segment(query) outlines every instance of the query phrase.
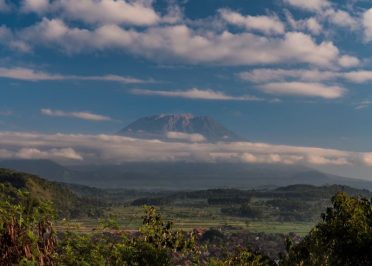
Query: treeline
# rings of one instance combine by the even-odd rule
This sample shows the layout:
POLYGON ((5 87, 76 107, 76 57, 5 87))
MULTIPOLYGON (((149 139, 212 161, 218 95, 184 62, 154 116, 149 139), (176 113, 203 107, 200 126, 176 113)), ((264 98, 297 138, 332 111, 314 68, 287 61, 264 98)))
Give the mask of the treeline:
MULTIPOLYGON (((229 189, 230 188, 222 189, 212 189, 196 191, 160 192, 156 193, 152 192, 148 192, 148 196, 137 194, 137 198, 163 198, 167 200, 167 202, 174 202, 178 200, 203 199, 210 199, 212 205, 214 200, 225 199, 226 201, 220 203, 225 204, 232 200, 242 201, 251 199, 252 198, 284 198, 298 200, 310 201, 312 200, 327 199, 339 192, 345 192, 352 196, 360 196, 369 198, 372 197, 372 192, 367 190, 357 189, 351 187, 339 185, 318 186, 308 185, 289 185, 291 186, 282 187, 271 190, 251 190, 229 189)), ((122 194, 126 197, 128 191, 124 190, 122 194)))
POLYGON ((321 221, 301 242, 296 243, 288 239, 286 245, 288 250, 280 255, 280 260, 275 262, 265 255, 247 248, 242 249, 237 248, 214 256, 205 246, 209 239, 222 237, 218 232, 209 231, 209 235, 200 235, 198 231, 185 232, 174 230, 172 222, 165 222, 154 207, 146 207, 142 225, 136 234, 127 232, 112 220, 103 221, 100 227, 90 233, 77 233, 72 230, 57 232, 53 225, 55 218, 55 212, 51 204, 32 198, 28 192, 17 190, 9 194, 0 194, 0 265, 101 265, 209 265, 213 266, 226 265, 282 265, 286 266, 299 265, 372 265, 372 201, 365 198, 352 197, 343 192, 337 193, 332 199, 332 204, 321 217, 321 221))
POLYGON ((271 190, 249 190, 227 189, 214 189, 198 191, 170 193, 168 192, 163 195, 156 194, 156 195, 137 198, 131 202, 132 206, 150 205, 155 206, 167 206, 172 205, 176 206, 191 207, 218 207, 223 215, 241 217, 253 219, 263 219, 273 221, 283 221, 292 222, 296 221, 303 222, 315 222, 319 221, 319 216, 321 212, 331 204, 331 196, 339 192, 345 192, 353 196, 372 197, 372 193, 367 190, 354 189, 354 188, 336 185, 318 187, 310 185, 294 185, 271 190))

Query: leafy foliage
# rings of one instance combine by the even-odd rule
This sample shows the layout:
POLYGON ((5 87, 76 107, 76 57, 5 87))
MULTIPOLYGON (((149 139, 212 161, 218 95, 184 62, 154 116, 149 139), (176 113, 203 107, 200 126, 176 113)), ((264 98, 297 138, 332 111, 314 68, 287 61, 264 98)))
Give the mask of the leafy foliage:
POLYGON ((36 201, 51 202, 56 211, 56 214, 60 217, 72 218, 81 216, 96 217, 103 216, 102 208, 98 208, 97 205, 102 205, 102 203, 90 198, 79 197, 71 191, 68 187, 58 183, 50 182, 36 176, 28 174, 0 168, 0 184, 7 184, 0 193, 3 196, 12 196, 13 198, 17 198, 18 194, 13 192, 18 189, 26 191, 29 193, 29 197, 36 201))
POLYGON ((141 234, 131 238, 125 231, 117 230, 117 226, 109 228, 108 225, 114 225, 111 220, 104 224, 101 230, 106 230, 90 234, 81 234, 73 232, 66 232, 61 236, 61 240, 58 246, 58 263, 64 265, 160 265, 173 265, 185 260, 191 260, 188 256, 197 254, 195 239, 192 234, 172 230, 172 222, 164 222, 160 216, 153 207, 145 207, 145 215, 143 218, 143 224, 140 229, 141 234))
POLYGON ((372 243, 372 207, 371 200, 361 198, 351 197, 344 193, 339 191, 332 199, 333 207, 328 208, 326 213, 322 214, 322 221, 305 238, 302 242, 297 245, 293 245, 289 241, 288 246, 289 253, 283 260, 283 265, 371 265, 372 261, 372 255, 371 251, 372 243))
MULTIPOLYGON (((212 253, 215 242, 225 242, 227 238, 218 230, 209 230, 200 235, 197 230, 189 232, 174 230, 172 221, 164 221, 160 215, 154 207, 145 206, 142 226, 136 232, 129 232, 120 227, 113 216, 101 221, 98 228, 89 233, 79 233, 68 228, 58 233, 53 229, 53 222, 57 216, 54 210, 56 205, 34 195, 34 190, 30 192, 23 189, 30 186, 24 184, 31 180, 15 178, 12 183, 6 182, 0 185, 0 264, 5 266, 12 265, 68 265, 94 266, 109 265, 163 265, 233 265, 266 266, 275 265, 272 260, 259 252, 246 247, 236 249, 230 247, 218 255, 212 253), (207 248, 203 245, 213 246, 207 248)), ((288 240, 287 245, 287 253, 282 256, 279 264, 284 266, 303 265, 372 265, 372 259, 372 201, 364 198, 352 197, 343 192, 339 192, 332 199, 333 206, 328 208, 322 216, 322 221, 301 241, 296 244, 288 240)), ((304 206, 295 203, 292 199, 281 198, 282 200, 269 203, 280 208, 289 208, 288 211, 305 211, 304 206)), ((255 206, 250 202, 244 202, 238 211, 251 215, 255 206)))
POLYGON ((260 254, 256 252, 252 252, 251 250, 239 250, 236 255, 229 258, 225 261, 225 265, 229 265, 234 266, 232 265, 251 266, 266 266, 275 265, 269 258, 260 254))
MULTIPOLYGON (((1 265, 11 265, 15 264, 30 265, 51 265, 55 255, 56 236, 51 223, 54 216, 54 212, 50 204, 38 202, 29 197, 29 193, 21 191, 14 191, 18 198, 18 202, 14 202, 11 197, 3 196, 0 202, 0 257, 1 265)), ((0 191, 5 191, 6 185, 0 184, 0 191)))

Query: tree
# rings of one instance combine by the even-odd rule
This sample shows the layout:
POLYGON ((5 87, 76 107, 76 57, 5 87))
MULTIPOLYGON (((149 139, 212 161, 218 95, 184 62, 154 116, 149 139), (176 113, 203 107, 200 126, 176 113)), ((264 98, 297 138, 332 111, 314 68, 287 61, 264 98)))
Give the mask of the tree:
POLYGON ((364 198, 351 197, 344 193, 339 191, 332 199, 333 207, 327 208, 326 212, 322 214, 322 221, 306 236, 302 242, 297 245, 293 245, 289 241, 288 246, 288 254, 282 259, 282 265, 360 265, 372 265, 372 206, 371 201, 364 198))
POLYGON ((52 265, 56 254, 55 251, 56 240, 54 231, 52 225, 52 221, 54 218, 54 212, 50 203, 43 203, 30 198, 29 193, 17 190, 8 185, 0 184, 0 257, 1 265, 13 265, 17 264, 24 265, 52 265), (12 193, 12 197, 7 195, 12 193))

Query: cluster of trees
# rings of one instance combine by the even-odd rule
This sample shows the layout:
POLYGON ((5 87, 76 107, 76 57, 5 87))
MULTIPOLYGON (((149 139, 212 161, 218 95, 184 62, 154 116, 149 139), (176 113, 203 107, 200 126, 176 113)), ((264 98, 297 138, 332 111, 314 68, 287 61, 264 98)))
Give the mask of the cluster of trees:
MULTIPOLYGON (((112 221, 103 222, 101 227, 91 233, 79 233, 72 231, 57 232, 53 225, 55 214, 51 204, 33 199, 27 192, 16 190, 12 194, 0 194, 0 265, 12 265, 213 265, 276 265, 268 257, 248 249, 238 249, 231 253, 216 257, 209 256, 203 247, 196 232, 186 232, 174 230, 171 222, 165 222, 153 207, 146 207, 142 225, 136 234, 132 235, 122 230, 112 221)), ((322 216, 322 221, 299 243, 295 244, 288 240, 286 253, 281 255, 279 265, 372 265, 372 201, 363 198, 351 197, 345 193, 339 192, 332 199, 332 205, 322 216)), ((4 184, 0 189, 6 189, 4 184)))
POLYGON ((28 192, 31 199, 35 201, 52 202, 54 208, 58 217, 74 218, 81 217, 92 217, 96 218, 103 215, 103 209, 109 205, 92 197, 82 197, 78 196, 74 193, 65 185, 45 180, 37 176, 25 173, 22 173, 11 170, 0 168, 0 184, 7 184, 6 186, 2 186, 0 193, 0 197, 6 195, 12 195, 13 199, 17 197, 17 193, 14 192, 18 189, 23 190, 28 192))
POLYGON ((322 220, 299 244, 294 245, 289 240, 287 244, 288 254, 282 258, 282 265, 356 265, 363 266, 372 265, 372 201, 364 198, 351 197, 344 193, 337 193, 332 199, 333 207, 327 208, 326 212, 322 214, 322 220))
POLYGON ((171 200, 166 197, 162 197, 154 198, 145 197, 143 198, 139 198, 133 201, 131 205, 134 206, 141 206, 146 205, 155 206, 159 206, 166 205, 171 203, 171 200))
POLYGON ((246 202, 242 204, 241 203, 240 207, 231 207, 221 208, 221 212, 228 215, 244 217, 253 219, 257 219, 262 218, 263 214, 263 212, 262 207, 260 207, 256 206, 249 202, 246 202))

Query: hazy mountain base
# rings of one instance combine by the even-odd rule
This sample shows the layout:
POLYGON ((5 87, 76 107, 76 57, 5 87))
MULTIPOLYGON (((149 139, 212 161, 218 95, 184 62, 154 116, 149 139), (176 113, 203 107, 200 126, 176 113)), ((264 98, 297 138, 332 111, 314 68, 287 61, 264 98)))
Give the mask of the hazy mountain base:
POLYGON ((79 184, 101 188, 120 188, 146 190, 192 190, 216 188, 241 188, 245 189, 258 188, 270 188, 295 184, 328 185, 337 184, 372 190, 372 182, 364 180, 343 177, 327 174, 304 166, 286 165, 219 163, 193 163, 171 162, 167 163, 155 162, 136 162, 117 165, 87 165, 63 166, 48 160, 4 160, 0 162, 0 167, 9 168, 35 174, 52 181, 79 184))

